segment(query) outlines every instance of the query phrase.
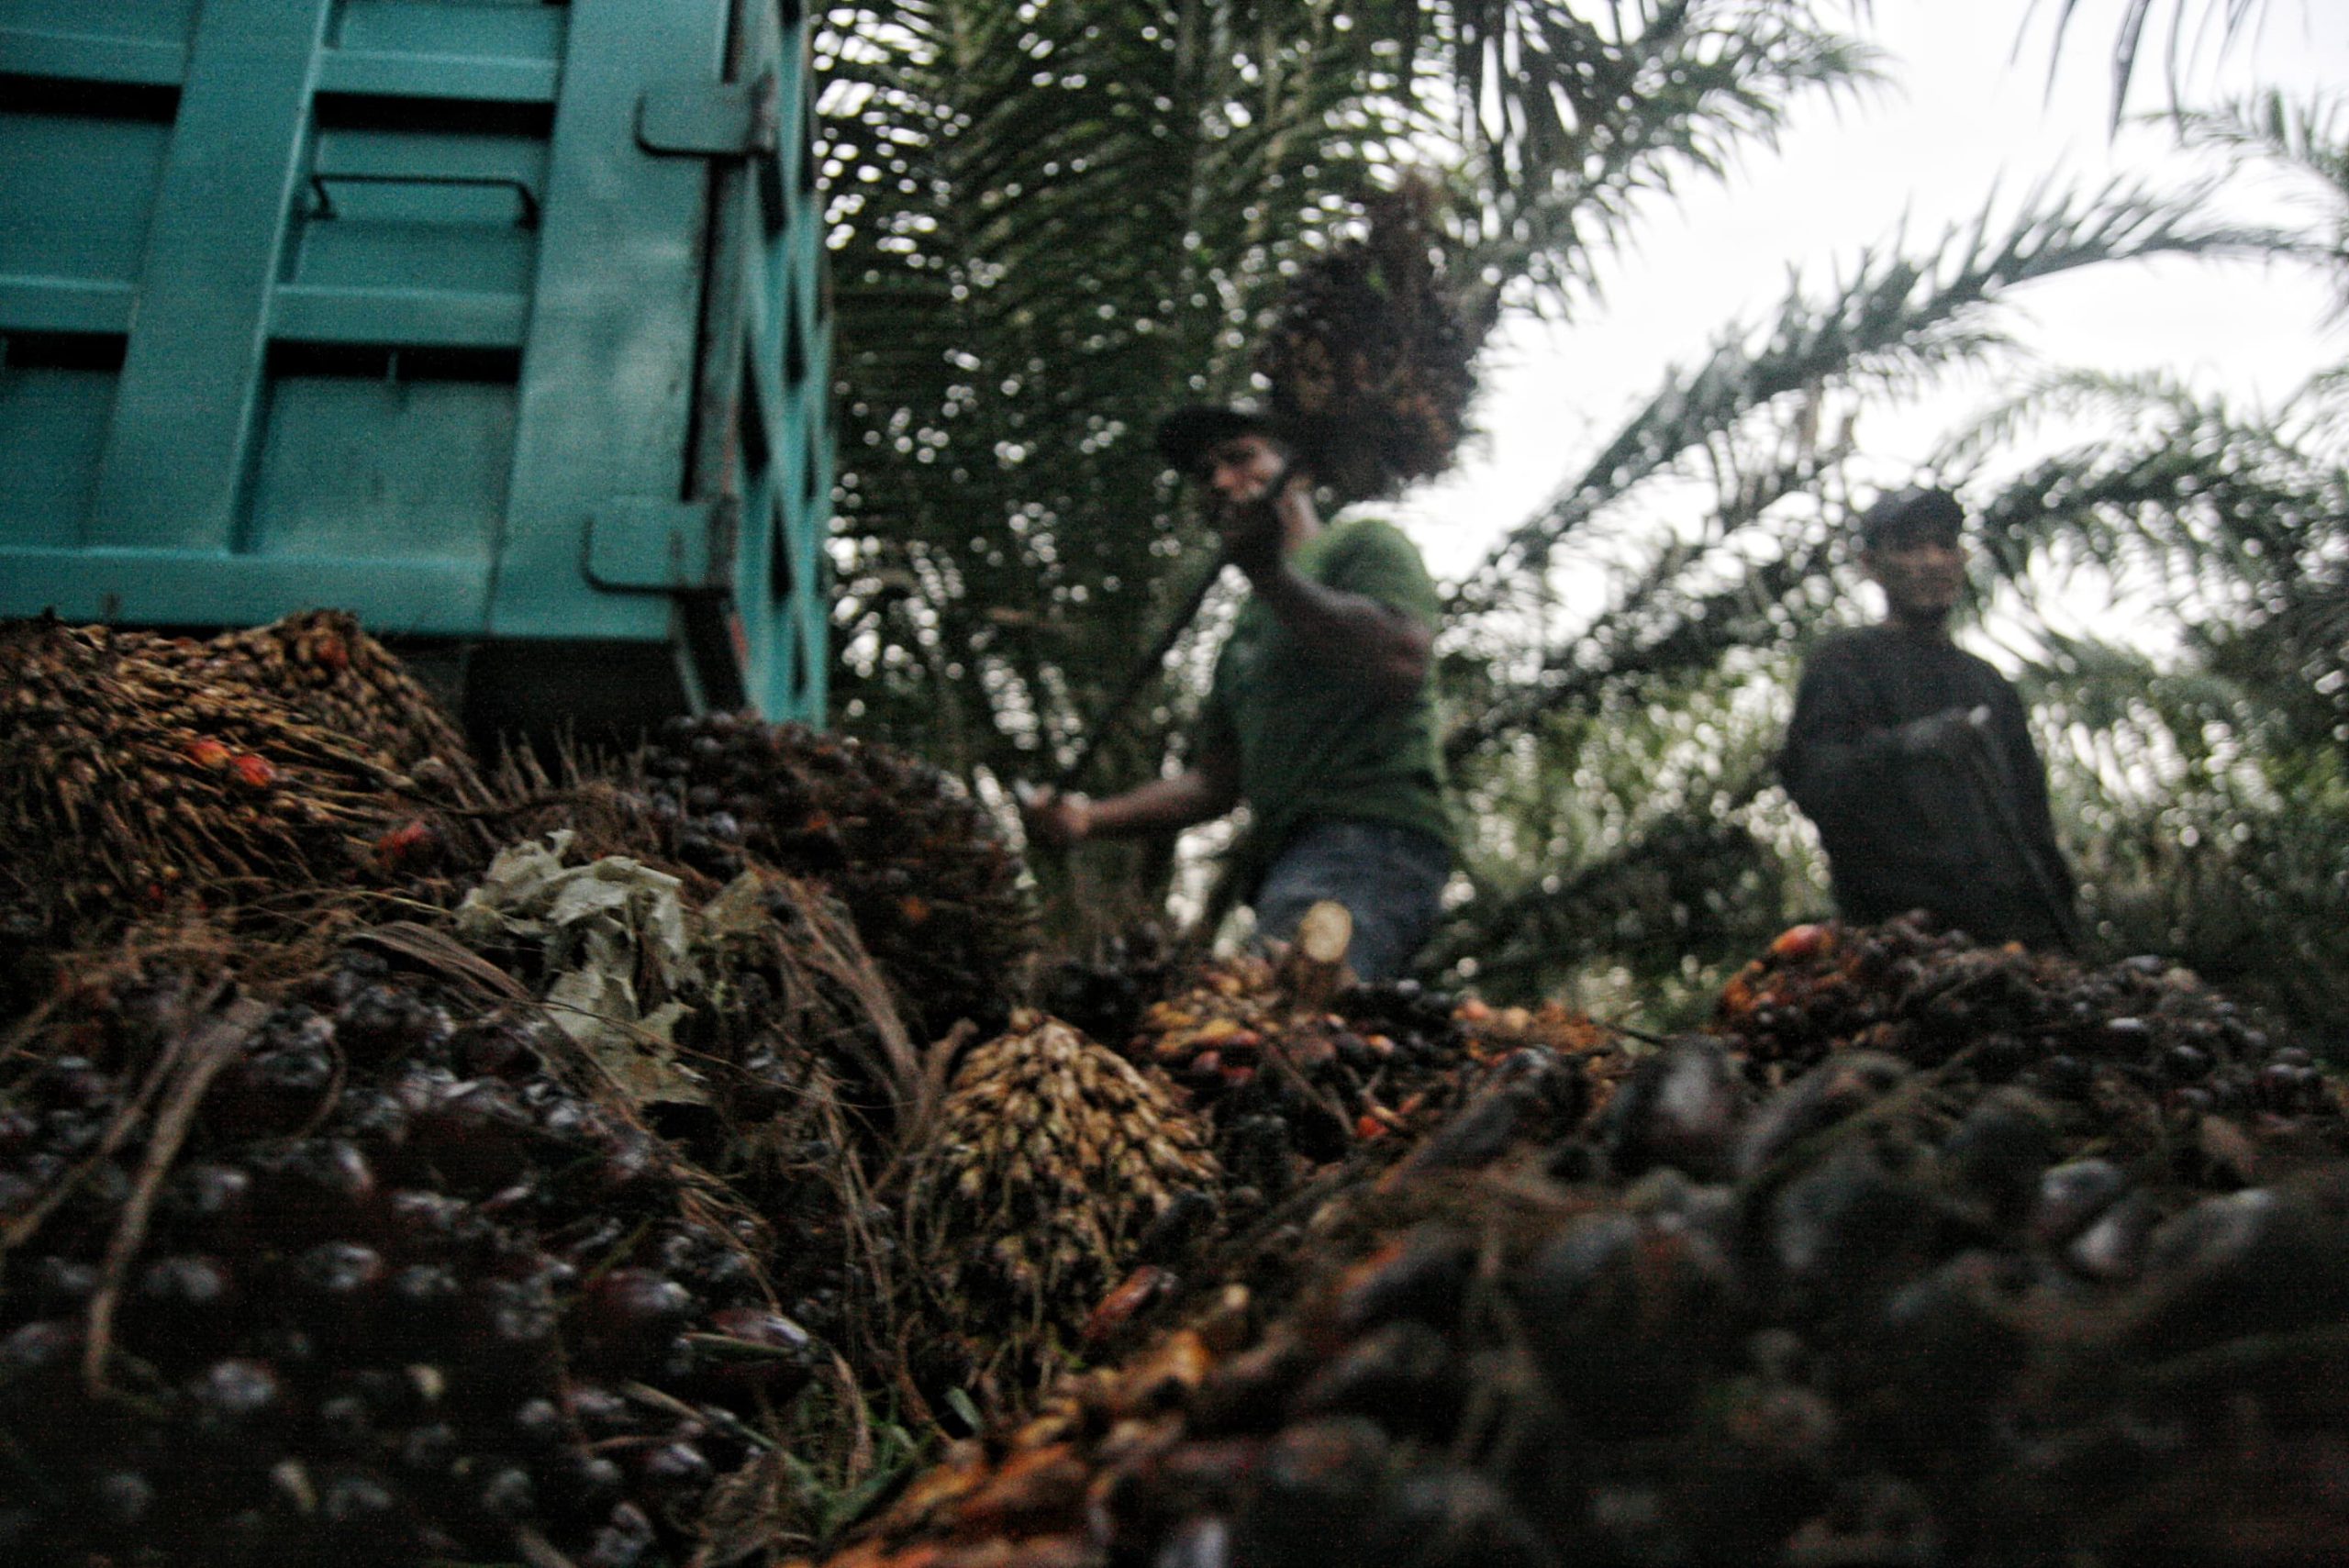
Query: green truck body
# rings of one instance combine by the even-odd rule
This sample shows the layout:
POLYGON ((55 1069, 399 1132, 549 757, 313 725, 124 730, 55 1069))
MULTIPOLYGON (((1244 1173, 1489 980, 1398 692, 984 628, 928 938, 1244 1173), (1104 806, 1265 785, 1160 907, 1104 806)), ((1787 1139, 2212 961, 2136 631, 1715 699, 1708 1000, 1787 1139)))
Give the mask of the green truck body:
POLYGON ((810 154, 807 16, 786 0, 0 0, 0 614, 192 628, 261 622, 308 606, 354 609, 369 628, 457 675, 476 727, 631 724, 668 712, 751 705, 773 717, 822 720, 826 659, 823 535, 832 485, 823 239, 810 154))

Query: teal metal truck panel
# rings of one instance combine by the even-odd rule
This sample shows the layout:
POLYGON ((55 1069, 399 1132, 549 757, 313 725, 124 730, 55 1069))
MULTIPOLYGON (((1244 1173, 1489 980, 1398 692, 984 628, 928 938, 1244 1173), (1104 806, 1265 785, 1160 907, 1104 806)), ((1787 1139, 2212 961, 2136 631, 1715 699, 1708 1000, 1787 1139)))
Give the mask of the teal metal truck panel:
POLYGON ((547 690, 500 694, 498 711, 594 718, 600 695, 625 688, 655 708, 753 704, 773 717, 820 719, 825 703, 824 528, 832 484, 822 236, 810 158, 806 15, 785 0, 0 0, 0 613, 187 627, 254 622, 317 604, 353 608, 380 636, 440 642, 547 690))

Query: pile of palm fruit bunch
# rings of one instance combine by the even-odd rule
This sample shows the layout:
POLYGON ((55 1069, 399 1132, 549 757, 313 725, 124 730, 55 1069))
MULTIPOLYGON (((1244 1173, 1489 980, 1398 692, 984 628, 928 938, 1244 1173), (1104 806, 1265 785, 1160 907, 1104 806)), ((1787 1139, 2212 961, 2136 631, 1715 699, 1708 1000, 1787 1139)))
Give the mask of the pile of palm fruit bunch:
MULTIPOLYGON (((1596 1026, 1562 1007, 1492 1009, 1404 980, 1368 987, 1349 983, 1337 946, 1322 960, 1294 947, 1276 959, 1247 953, 1177 965, 1157 943, 1135 943, 1134 987, 1159 991, 1113 1052, 1062 1019, 1023 1011, 1008 1032, 963 1055, 941 1116, 915 1154, 905 1206, 909 1229, 908 1371, 921 1389, 960 1391, 987 1414, 1014 1414, 1053 1369, 1114 1352, 1174 1309, 1198 1269, 1260 1225, 1271 1206, 1387 1172, 1431 1170, 1532 1119, 1588 1107, 1596 1083, 1622 1076, 1630 1062, 1596 1026), (1540 1092, 1486 1095, 1480 1115, 1428 1140, 1497 1062, 1540 1058, 1540 1092)), ((1111 1017, 1131 1014, 1140 997, 1112 994, 1096 964, 1061 967, 1062 990, 1112 996, 1111 1017)))
MULTIPOLYGON (((484 1561, 610 1564, 748 1562, 802 1524, 809 1479, 870 1468, 858 1381, 885 1388, 899 1225, 868 1182, 936 1108, 945 1068, 918 1052, 841 898, 749 858, 728 881, 670 858, 678 835, 624 767, 562 779, 518 764, 484 786, 439 706, 344 617, 314 615, 203 642, 32 622, 0 629, 12 701, 6 776, 18 807, 4 839, 28 917, 9 926, 9 985, 0 995, 0 1561, 77 1563, 484 1561), (125 897, 132 867, 179 866, 185 897, 125 897), (115 884, 46 904, 34 897, 61 872, 115 884)), ((917 803, 890 819, 942 840, 967 821, 917 803)), ((912 770, 864 751, 866 778, 912 770)))
POLYGON ((1531 1041, 1478 1062, 1448 1116, 1390 1132, 1409 1153, 1353 1179, 1306 1185, 1221 1246, 1156 1335, 1117 1362, 1062 1381, 1035 1416, 959 1444, 829 1560, 841 1568, 1068 1568, 1095 1564, 1297 1564, 1396 1559, 1415 1564, 2315 1562, 2349 1555, 2342 1439, 2349 1412, 2349 1129, 2334 1085, 2188 976, 2145 962, 2097 969, 1982 949, 1903 923, 1880 932, 1798 929, 1728 989, 1720 1034, 1684 1036, 1631 1056, 1532 1039, 1564 1021, 1529 1015, 1489 1033, 1531 1041), (1896 962, 1862 970, 1852 955, 1882 951, 1896 962), (2030 993, 1983 977, 2021 971, 2030 993))
POLYGON ((1017 866, 979 808, 935 772, 885 750, 733 717, 676 724, 630 762, 480 782, 430 698, 345 618, 312 615, 204 642, 29 622, 0 630, 6 984, 0 987, 0 1561, 82 1564, 443 1561, 660 1568, 766 1562, 886 1476, 893 1422, 976 1429, 851 1536, 836 1560, 867 1568, 1323 1562, 1397 1554, 1417 1564, 2289 1562, 2348 1560, 2349 1119, 2314 1058, 2188 973, 2150 959, 2094 969, 1902 923, 1789 930, 1729 984, 1705 1033, 1637 1040, 1553 1004, 1520 1009, 1344 975, 1342 930, 1314 916, 1280 957, 1196 960, 1142 937, 1052 975, 1071 1021, 1018 1009, 1030 942, 1017 866))
POLYGON ((1403 482, 1432 476, 1448 468, 1463 435, 1482 328, 1467 321, 1440 261, 1443 249, 1432 188, 1416 180, 1369 198, 1367 236, 1340 240, 1301 264, 1254 351, 1254 371, 1270 387, 1267 416, 1307 453, 1317 476, 1349 501, 1384 495, 1403 482))
POLYGON ((723 714, 667 724, 641 759, 643 783, 677 860, 724 881, 752 861, 823 884, 847 906, 864 946, 894 984, 908 1020, 934 1040, 966 1017, 999 1029, 1020 968, 1030 956, 1033 921, 1017 860, 985 811, 941 772, 902 752, 807 728, 723 714))
POLYGON ((354 735, 339 727, 339 713, 387 666, 389 655, 346 627, 279 628, 205 644, 43 619, 0 625, 0 894, 11 942, 52 941, 114 929, 158 910, 184 905, 265 906, 295 889, 367 886, 432 897, 479 848, 444 809, 473 785, 461 741, 428 718, 354 735), (311 686, 293 649, 321 659, 329 635, 340 666, 311 686))
POLYGON ((534 1558, 608 1568, 681 1556, 714 1486, 755 1466, 761 1421, 818 1368, 817 1347, 774 1307, 760 1268, 763 1225, 633 1118, 520 988, 409 942, 300 955, 199 929, 85 960, 12 1036, 0 1075, 0 1555, 11 1562, 301 1562, 534 1558))
POLYGON ((1206 1125, 1180 1091, 1056 1019, 1021 1011, 1008 1032, 968 1051, 956 1071, 940 1117, 914 1157, 907 1201, 920 1319, 926 1323, 917 1376, 964 1388, 996 1408, 1008 1407, 1044 1369, 1080 1351, 1084 1318, 1137 1262, 1143 1262, 1191 1217, 1211 1207, 1220 1179, 1206 1125))

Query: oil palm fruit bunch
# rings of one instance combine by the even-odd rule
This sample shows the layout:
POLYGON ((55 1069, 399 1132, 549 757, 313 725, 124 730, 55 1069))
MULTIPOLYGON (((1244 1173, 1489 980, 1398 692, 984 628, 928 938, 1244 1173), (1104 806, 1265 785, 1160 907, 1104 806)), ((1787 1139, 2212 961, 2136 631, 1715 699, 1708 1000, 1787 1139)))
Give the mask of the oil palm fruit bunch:
POLYGON ((367 882, 382 884, 440 872, 458 846, 436 810, 402 792, 405 781, 340 732, 320 725, 266 688, 220 678, 150 637, 40 619, 0 626, 0 843, 18 905, 50 917, 61 912, 115 920, 193 895, 208 903, 233 902, 367 882))
POLYGON ((279 952, 190 947, 91 956, 23 1035, 0 1081, 0 1558, 12 1562, 295 1563, 530 1559, 603 1568, 680 1559, 711 1489, 752 1458, 754 1428, 809 1375, 815 1347, 768 1299, 752 1243, 763 1234, 612 1102, 578 1086, 566 1039, 542 1018, 352 947, 291 981, 248 992, 230 978, 239 962, 281 968, 279 952))
POLYGON ((1454 1024, 1451 996, 1425 992, 1414 982, 1349 987, 1327 1007, 1298 1007, 1274 961, 1245 954, 1203 965, 1186 988, 1146 1008, 1126 1051, 1133 1060, 1162 1069, 1192 1092, 1215 1123, 1219 1155, 1239 1185, 1241 1208, 1254 1198, 1275 1199, 1313 1169, 1453 1108, 1475 1060, 1470 1039, 1454 1024))
POLYGON ((1254 369, 1270 385, 1268 415, 1308 454, 1316 474, 1350 501, 1384 494, 1403 482, 1434 475, 1448 467, 1461 438, 1475 384, 1473 366, 1483 331, 1464 319, 1438 261, 1442 246, 1432 188, 1415 181, 1368 199, 1368 236, 1339 241, 1300 266, 1254 355, 1254 369))
POLYGON ((751 859, 825 884, 847 905, 865 947, 893 983, 908 1019, 937 1039, 963 1018, 999 1025, 1017 973, 1031 953, 1032 912, 1019 885, 1019 863, 985 812, 941 772, 894 749, 725 713, 666 724, 643 755, 641 766, 656 816, 668 824, 677 859, 720 880, 731 879, 751 859))
POLYGON ((1353 1068, 1373 1071, 1402 1051, 1397 1040, 1384 1033, 1356 1034, 1335 1014, 1297 1011, 1280 987, 1275 965, 1260 956, 1243 954, 1203 966, 1185 989, 1147 1007, 1126 1050, 1132 1059, 1165 1072, 1190 1091, 1213 1120, 1219 1154, 1235 1185, 1236 1207, 1242 1210, 1283 1195, 1316 1164, 1343 1158, 1362 1134, 1382 1135, 1386 1127, 1366 1106, 1353 1068))
POLYGON ((159 638, 149 656, 206 684, 245 686, 273 695, 310 722, 342 737, 354 748, 405 773, 430 762, 427 779, 446 779, 451 789, 473 784, 473 762, 467 742, 439 700, 384 645, 364 632, 354 616, 340 611, 313 610, 293 614, 267 626, 232 630, 206 640, 159 638))
POLYGON ((1286 1000, 1277 988, 1272 965, 1261 956, 1245 953, 1202 966, 1186 987, 1143 1009, 1130 1053, 1164 1070, 1201 1079, 1200 1089, 1213 1087, 1203 1081, 1211 1075, 1229 1084, 1244 1083, 1254 1074, 1254 1059, 1268 1029, 1276 1028, 1286 1010, 1286 1000))
POLYGON ((1189 1192, 1213 1192, 1219 1175, 1203 1121, 1185 1106, 1180 1092, 1056 1020, 1023 1009, 1008 1032, 973 1049, 956 1071, 934 1130, 917 1156, 906 1202, 915 1264, 940 1315, 965 1342, 964 1355, 973 1369, 1025 1373, 1050 1349, 1068 1341, 1097 1300, 1124 1276, 1147 1229, 1189 1192))

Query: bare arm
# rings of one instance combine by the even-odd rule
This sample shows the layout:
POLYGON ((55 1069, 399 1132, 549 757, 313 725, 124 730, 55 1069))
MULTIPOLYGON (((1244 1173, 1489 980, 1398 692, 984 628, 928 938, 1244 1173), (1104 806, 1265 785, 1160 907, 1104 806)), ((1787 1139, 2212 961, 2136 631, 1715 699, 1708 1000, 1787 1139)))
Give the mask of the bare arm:
POLYGON ((1239 765, 1237 751, 1219 746, 1204 753, 1196 765, 1176 775, 1149 781, 1130 790, 1097 801, 1079 794, 1041 791, 1022 803, 1021 811, 1030 834, 1042 842, 1065 846, 1098 838, 1127 838, 1178 829, 1212 819, 1231 810, 1239 802, 1239 765))

